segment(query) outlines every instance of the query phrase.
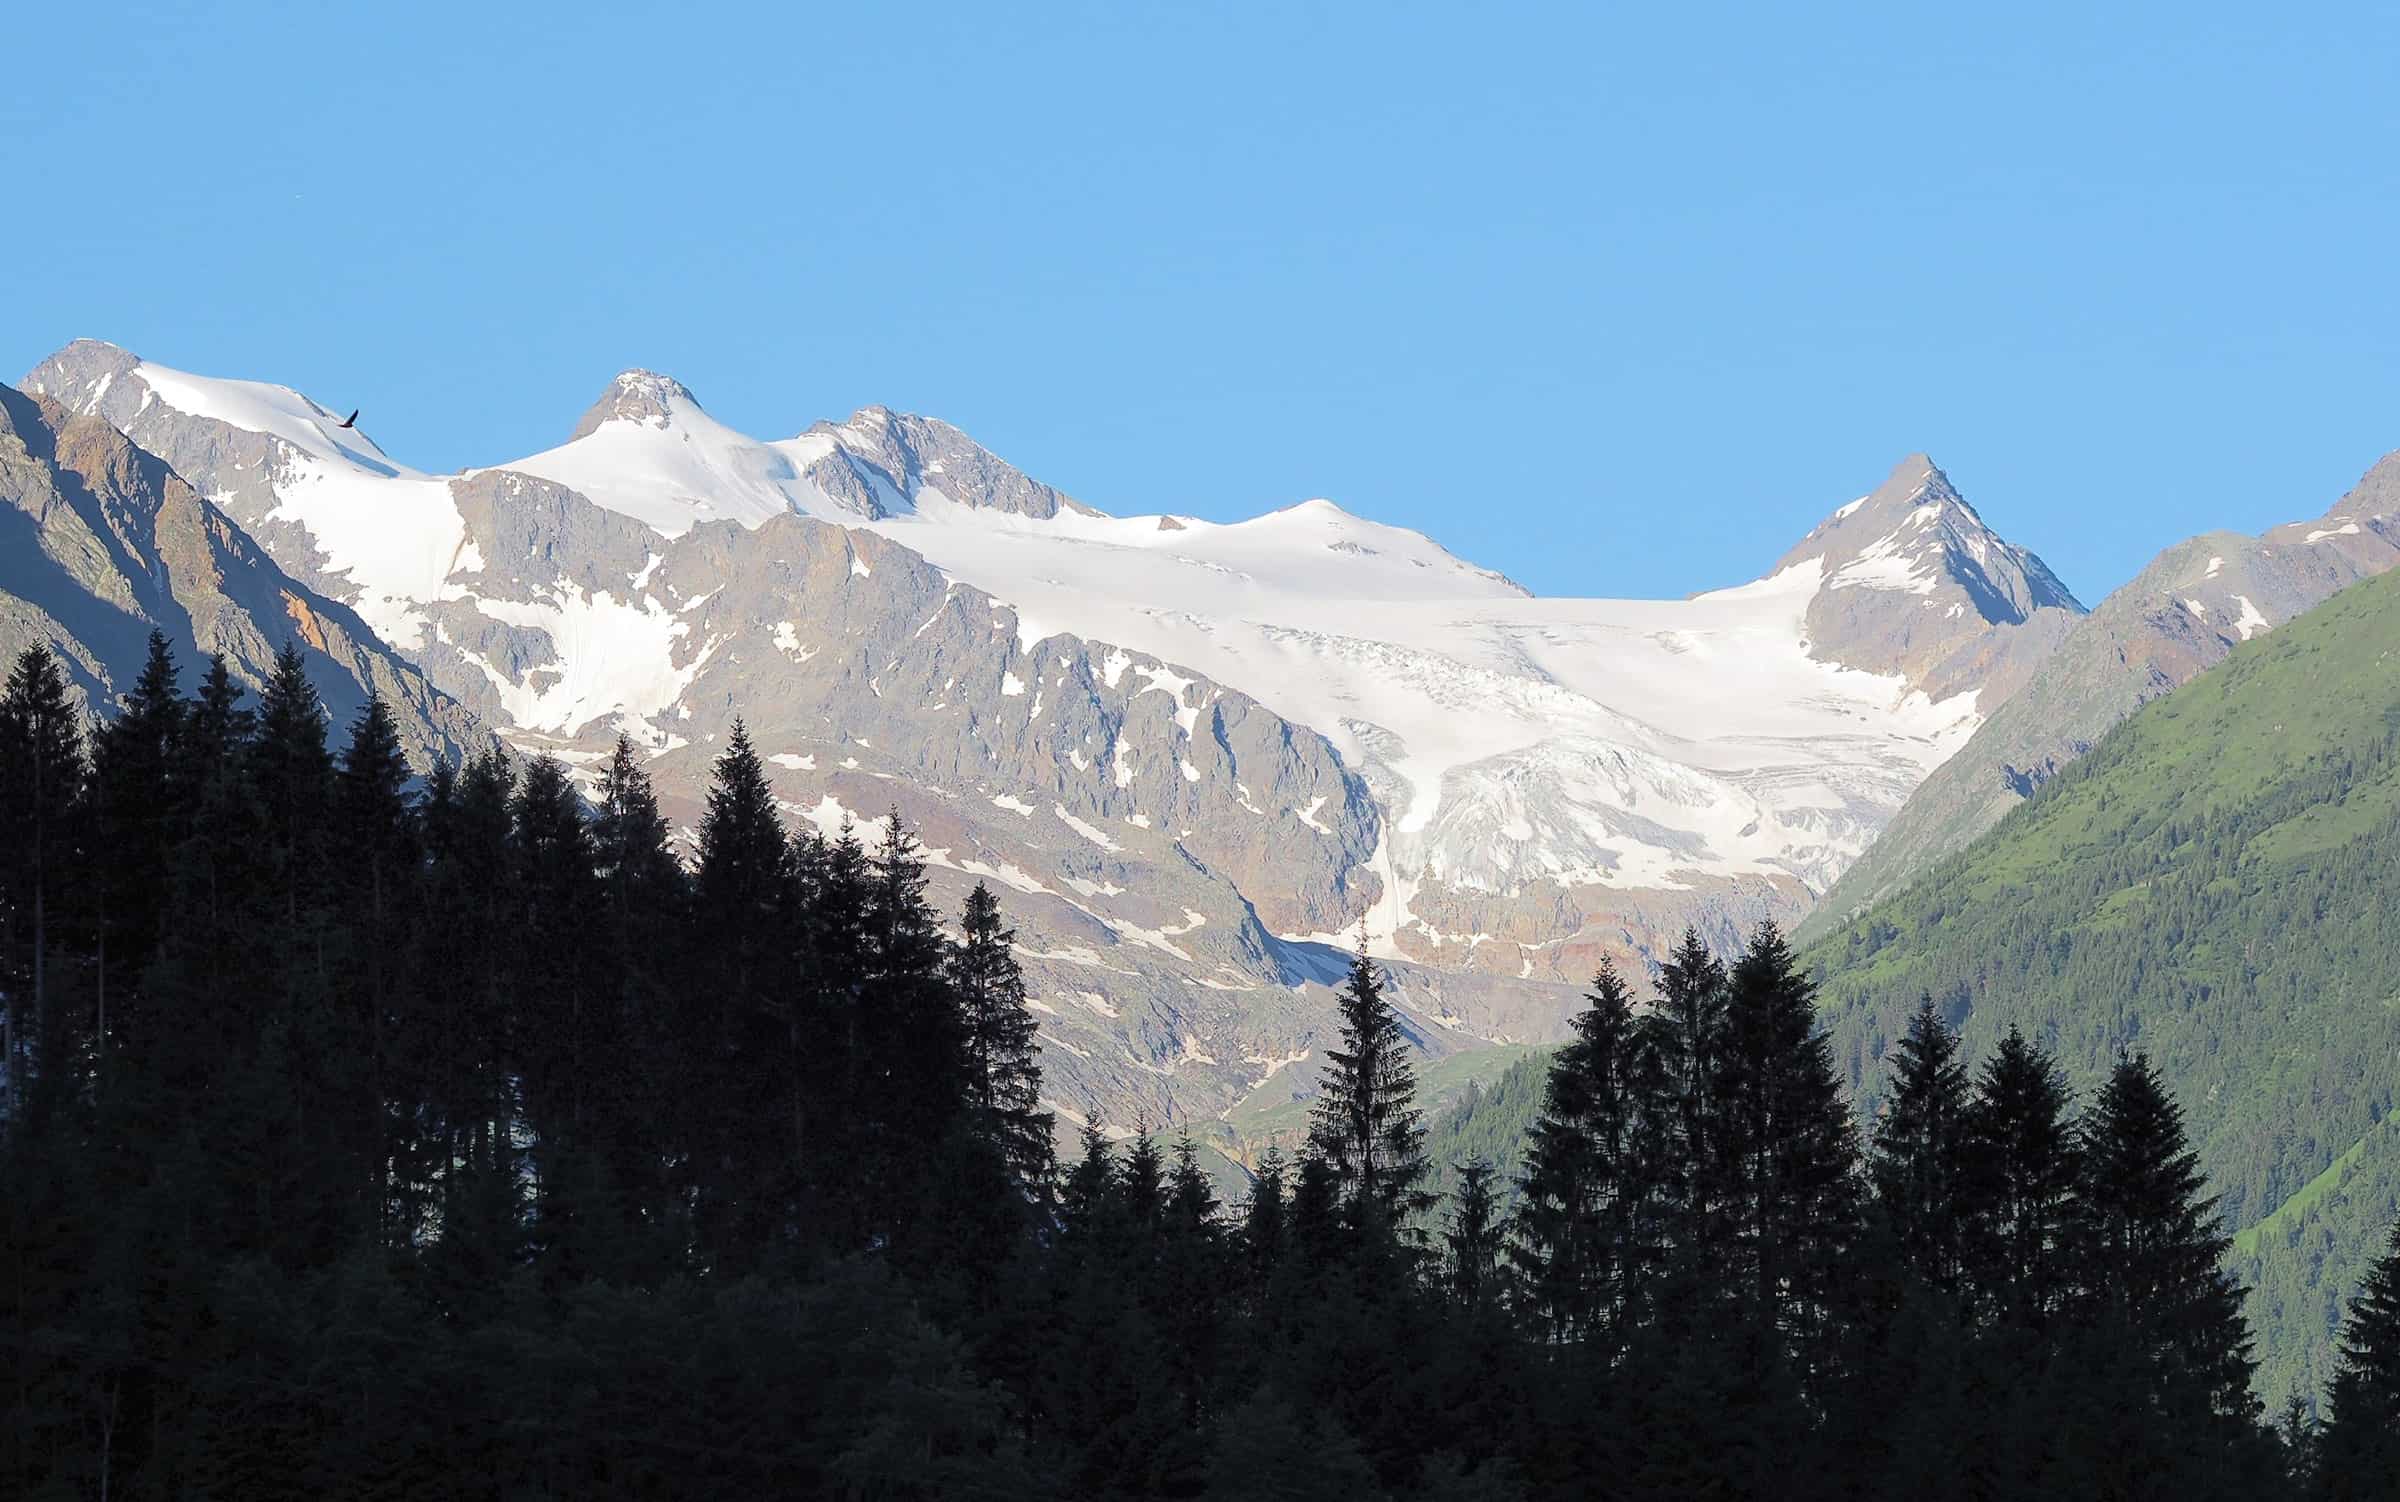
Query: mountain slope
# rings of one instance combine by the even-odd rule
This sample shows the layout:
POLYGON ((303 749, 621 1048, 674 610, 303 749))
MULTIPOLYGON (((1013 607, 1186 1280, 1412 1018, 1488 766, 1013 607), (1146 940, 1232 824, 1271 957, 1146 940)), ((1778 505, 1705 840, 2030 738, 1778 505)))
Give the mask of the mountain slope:
POLYGON ((120 425, 173 462, 304 581, 354 605, 441 686, 522 747, 590 770, 619 729, 647 747, 670 808, 692 811, 734 717, 744 715, 793 812, 832 825, 898 808, 946 858, 949 885, 1007 872, 1063 1101, 1103 1104, 1113 1119, 1214 1116, 1307 1081, 1325 1029, 1324 956, 1365 925, 1436 1051, 1553 1035, 1599 957, 1637 964, 1689 922, 1726 941, 1763 916, 1796 917, 2079 609, 2035 559, 1995 537, 1922 458, 1829 521, 1770 578, 1681 601, 1541 600, 1425 538, 1313 500, 1240 523, 1104 514, 1024 475, 942 422, 871 408, 769 443, 719 425, 679 382, 640 370, 617 376, 556 448, 451 476, 412 471, 295 391, 181 373, 84 341, 43 362, 28 383, 120 425))
POLYGON ((138 448, 106 422, 0 385, 0 610, 0 655, 10 659, 30 644, 47 645, 59 654, 73 684, 95 712, 108 709, 139 673, 153 627, 167 634, 192 685, 208 653, 223 652, 236 677, 258 688, 286 638, 302 644, 311 677, 339 726, 377 691, 393 706, 406 750, 421 768, 438 755, 456 759, 486 738, 466 712, 430 686, 419 669, 394 653, 348 608, 301 586, 160 460, 138 448))
POLYGON ((1838 1057, 1870 1102, 1885 1078, 1884 1056, 1923 993, 1962 1021, 1970 1054, 1985 1054, 2011 1023, 2052 1047, 2087 1094, 2123 1047, 2148 1050, 2187 1109, 2203 1166, 2244 1249, 2235 1269, 2259 1288, 2252 1305, 2268 1399, 2318 1388, 2326 1372, 2333 1315, 2400 1206, 2400 1145, 2387 1120, 2400 1100, 2400 890, 2388 878, 2400 858, 2400 572, 2356 584, 2132 715, 1980 838, 1899 894, 1810 947, 1838 1057))
POLYGON ((2208 533, 2168 549, 2066 635, 2036 680, 2002 704, 1953 757, 1931 773, 1875 841, 1829 892, 1800 935, 1811 938, 1894 892, 1985 830, 2123 717, 2210 667, 2241 643, 2290 619, 2350 584, 2400 564, 2400 453, 2382 460, 2322 518, 2280 526, 2255 539, 2227 532, 2208 533))

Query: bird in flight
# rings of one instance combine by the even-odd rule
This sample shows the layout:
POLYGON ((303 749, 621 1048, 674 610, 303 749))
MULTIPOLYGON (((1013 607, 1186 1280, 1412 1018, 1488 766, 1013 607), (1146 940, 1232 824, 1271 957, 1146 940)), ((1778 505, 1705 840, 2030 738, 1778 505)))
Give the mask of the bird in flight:
POLYGON ((354 409, 350 416, 337 425, 339 429, 353 429, 359 414, 359 409, 354 409))

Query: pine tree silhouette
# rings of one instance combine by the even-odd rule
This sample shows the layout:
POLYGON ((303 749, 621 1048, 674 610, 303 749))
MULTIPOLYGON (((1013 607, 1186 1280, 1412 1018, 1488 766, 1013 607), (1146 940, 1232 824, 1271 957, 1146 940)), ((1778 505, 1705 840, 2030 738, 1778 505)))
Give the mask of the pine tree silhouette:
POLYGON ((1965 1254, 1969 1281, 1979 1305, 1997 1319, 2021 1331, 2040 1331, 2057 1313, 2066 1292, 2070 1216, 2080 1163, 2067 1090, 2051 1057, 2012 1027, 1982 1068, 1967 1114, 1967 1171, 1971 1180, 1965 1254))
POLYGON ((1963 1281, 1968 1212, 1968 1077, 1958 1055, 1958 1040, 1926 996, 1895 1051, 1886 1109, 1875 1130, 1869 1161, 1878 1207, 1895 1236, 1904 1263, 1916 1277, 1946 1296, 1959 1293, 1963 1281))
POLYGON ((1529 1132, 1512 1251, 1525 1298, 1554 1341, 1599 1342, 1613 1354, 1639 1320, 1659 1270, 1658 1224, 1669 1175, 1672 1121, 1658 1031, 1637 1021, 1630 993, 1611 963, 1604 962, 1573 1025, 1575 1036, 1552 1058, 1541 1113, 1529 1132))
POLYGON ((2318 1494, 2338 1502, 2387 1502, 2400 1496, 2400 1225, 2395 1225, 2385 1255, 2375 1264, 2352 1299, 2341 1333, 2339 1366, 2327 1392, 2328 1412, 2315 1457, 2318 1494))
POLYGON ((1341 1045, 1329 1050, 1310 1127, 1309 1151, 1328 1165, 1352 1225, 1371 1247, 1413 1245, 1418 1236, 1411 1221, 1431 1206, 1433 1197, 1423 1186, 1431 1168, 1424 1155, 1425 1129, 1415 1101, 1414 1071, 1399 1018, 1386 999, 1362 938, 1338 1001, 1341 1024, 1341 1045))
POLYGON ((0 956, 8 998, 8 1014, 0 1026, 0 1086, 10 1118, 27 1104, 27 1083, 53 1064, 66 1065, 65 1051, 52 1029, 50 953, 61 937, 56 928, 76 851, 75 817, 86 771, 81 733, 62 672, 48 650, 38 645, 26 649, 15 662, 0 698, 0 852, 0 918, 6 941, 0 956), (20 993, 31 998, 30 1019, 19 1008, 20 993))
POLYGON ((1015 931, 1004 928, 997 899, 980 880, 968 896, 963 919, 963 941, 951 958, 950 977, 963 1017, 970 1083, 977 1104, 977 1129, 992 1144, 1031 1205, 1046 1211, 1054 1169, 1054 1115, 1039 1109, 1040 1072, 1036 1055, 1037 1025, 1027 1005, 1023 974, 1014 953, 1015 931))

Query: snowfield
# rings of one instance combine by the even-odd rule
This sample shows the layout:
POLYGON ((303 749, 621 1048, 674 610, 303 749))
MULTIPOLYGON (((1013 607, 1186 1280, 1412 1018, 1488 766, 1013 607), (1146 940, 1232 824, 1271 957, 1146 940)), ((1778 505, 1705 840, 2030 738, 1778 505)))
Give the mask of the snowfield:
MULTIPOLYGON (((1367 521, 1319 499, 1229 525, 1180 516, 1112 516, 1070 508, 1041 519, 958 502, 935 473, 895 477, 859 462, 871 436, 849 423, 766 443, 716 423, 672 380, 628 371, 603 395, 639 415, 602 416, 571 442, 491 468, 552 480, 659 533, 661 550, 621 589, 587 593, 561 580, 526 600, 482 602, 492 619, 548 632, 567 666, 534 682, 482 665, 519 727, 564 736, 611 717, 645 721, 668 713, 715 641, 696 642, 678 615, 693 602, 656 598, 647 582, 671 540, 710 520, 752 526, 789 511, 880 534, 1015 609, 1025 673, 1008 675, 1006 695, 1039 681, 1040 641, 1059 632, 1114 646, 1111 681, 1129 666, 1175 700, 1179 736, 1212 734, 1190 672, 1236 688, 1328 738, 1382 806, 1385 932, 1418 920, 1408 904, 1425 885, 1502 894, 1536 881, 1671 890, 1701 878, 1784 874, 1820 891, 1854 858, 1912 788, 1981 722, 1974 691, 1934 703, 1903 680, 1812 659, 1803 616, 1822 590, 1869 588, 1921 595, 1935 586, 1898 530, 1826 578, 1822 559, 1803 559, 1758 582, 1677 601, 1544 599, 1410 531, 1367 521), (877 516, 819 484, 829 464, 863 478, 877 516)), ((160 402, 282 440, 275 519, 296 522, 362 592, 361 614, 404 649, 425 645, 427 604, 471 597, 478 567, 446 478, 406 469, 296 392, 142 365, 137 372, 160 402)), ((1096 846, 1114 848, 1101 830, 1070 820, 1096 846)), ((774 645, 795 647, 785 620, 774 645)))

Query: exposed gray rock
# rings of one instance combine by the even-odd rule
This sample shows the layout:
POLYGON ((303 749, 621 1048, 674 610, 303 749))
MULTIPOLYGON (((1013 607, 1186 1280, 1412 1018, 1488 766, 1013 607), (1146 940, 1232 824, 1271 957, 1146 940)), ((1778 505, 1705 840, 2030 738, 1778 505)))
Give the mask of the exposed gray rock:
POLYGON ((2034 680, 1997 708, 1963 748, 1928 777, 1800 930, 1804 937, 1821 933, 1904 887, 1936 862, 1969 843, 2132 712, 2216 664, 2237 644, 2308 610, 2350 583, 2400 564, 2400 454, 2388 455, 2320 519, 2282 525, 2255 539, 2228 532, 2207 533, 2167 549, 2069 632, 2034 680))
POLYGON ((664 427, 672 418, 672 403, 677 401, 698 405, 691 392, 678 381, 650 371, 631 370, 619 374, 598 400, 584 413, 570 436, 570 441, 586 436, 610 420, 646 421, 664 427))
POLYGON ((870 517, 886 516, 913 503, 922 489, 933 488, 960 505, 996 510, 1036 518, 1047 518, 1063 510, 1089 510, 1062 493, 1023 474, 947 423, 870 405, 838 424, 819 421, 807 432, 832 439, 837 449, 805 472, 821 489, 870 517))
POLYGON ((1831 516, 1778 561, 1776 571, 1818 563, 1824 583, 1806 615, 1811 654, 1821 660, 1904 678, 1936 700, 1980 688, 1986 712, 2007 698, 2085 610, 2036 554, 1997 537, 1927 455, 1905 457, 1874 492, 1831 516))
POLYGON ((466 710, 433 688, 419 669, 390 650, 350 609, 299 584, 183 479, 100 417, 71 413, 51 400, 0 386, 0 603, 0 654, 11 657, 36 642, 58 651, 74 685, 94 712, 110 710, 140 672, 152 628, 168 635, 192 687, 208 654, 222 652, 236 677, 256 689, 264 684, 277 651, 288 639, 302 645, 311 676, 338 730, 377 692, 392 706, 410 760, 422 770, 437 756, 457 759, 490 738, 466 710))

